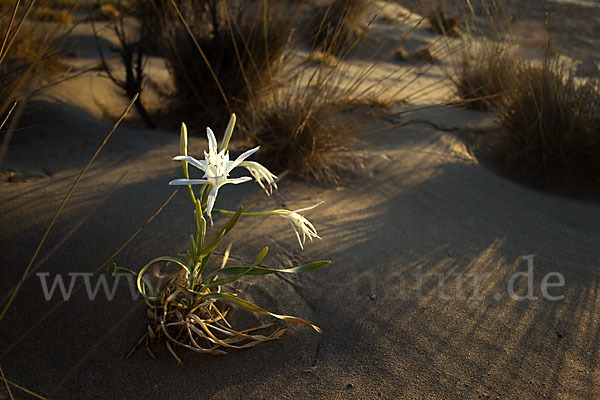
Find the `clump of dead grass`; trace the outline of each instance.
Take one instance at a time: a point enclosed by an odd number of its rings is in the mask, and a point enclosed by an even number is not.
[[[51,8],[53,7],[40,6],[36,10],[32,15],[32,20],[45,22],[48,21],[52,21],[60,23],[64,25],[69,26],[73,23],[71,10],[59,9]]]
[[[8,122],[7,131],[3,136],[0,148],[0,164],[1,166],[7,153],[13,131],[18,123],[27,99],[39,84],[39,78],[46,72],[54,73],[60,70],[60,63],[56,62],[60,41],[59,31],[63,25],[58,24],[50,30],[43,24],[31,23],[31,20],[46,21],[49,16],[42,14],[38,17],[34,17],[39,10],[34,1],[24,4],[18,1],[14,2],[1,1],[0,6],[0,54],[0,118],[1,123],[0,130]]]
[[[434,1],[422,2],[421,7],[423,14],[429,23],[430,29],[437,34],[451,36],[458,36],[462,33],[460,28],[461,18],[456,14],[452,14],[449,8],[444,0],[436,0]]]
[[[578,84],[570,77],[564,79],[563,68],[556,60],[545,60],[541,66],[522,64],[516,75],[516,84],[508,102],[500,110],[503,132],[502,140],[498,150],[498,155],[510,169],[522,172],[530,181],[549,187],[575,186],[584,189],[592,188],[597,194],[600,180],[600,85],[598,81]]]
[[[35,62],[37,71],[56,71],[56,61],[58,53],[58,40],[58,28],[47,29],[50,27],[39,23],[48,22],[58,22],[58,27],[67,26],[72,23],[72,10],[50,10],[46,7],[37,7],[35,3],[31,6],[13,2],[0,2],[0,32],[7,37],[3,38],[2,54],[0,64],[11,64],[11,68],[4,68],[5,72],[20,71]]]
[[[457,94],[464,99],[466,107],[482,110],[490,110],[498,115],[501,127],[497,135],[489,139],[490,157],[534,186],[548,189],[574,191],[580,193],[598,192],[600,181],[600,81],[576,82],[546,44],[541,62],[528,62],[522,59],[520,42],[511,39],[510,22],[502,1],[495,1],[483,6],[488,26],[482,30],[474,25],[468,38],[461,60],[457,63],[454,76],[450,76],[456,87]],[[476,39],[475,31],[481,36]]]
[[[214,116],[224,115],[223,108],[241,115],[253,111],[259,98],[273,90],[275,77],[283,64],[284,52],[292,27],[283,12],[280,3],[256,1],[251,2],[210,0],[198,5],[192,1],[178,1],[179,13],[169,0],[163,0],[162,5],[155,6],[156,17],[161,20],[161,35],[167,46],[166,58],[174,80],[177,95],[172,98],[172,107],[179,114],[203,126],[211,122],[219,128],[225,127],[226,120],[214,121]]]
[[[352,167],[350,151],[358,133],[355,125],[341,118],[342,104],[332,100],[321,101],[311,104],[312,99],[305,97],[293,97],[271,103],[257,118],[253,125],[255,129],[251,134],[253,138],[261,147],[259,156],[266,165],[277,173],[288,171],[293,176],[322,183],[337,182],[341,171],[345,171]]]
[[[449,76],[455,86],[457,95],[464,100],[467,108],[479,110],[487,110],[502,102],[513,88],[517,85],[516,78],[518,68],[522,61],[514,49],[503,43],[487,39],[483,39],[476,43],[470,43],[463,51],[460,59],[457,63],[453,74]]]
[[[349,47],[353,46],[354,42],[363,35],[367,22],[365,16],[371,2],[365,0],[331,0],[329,3],[315,8],[307,24],[307,36],[313,50],[320,50],[324,52],[339,55],[347,51]]]

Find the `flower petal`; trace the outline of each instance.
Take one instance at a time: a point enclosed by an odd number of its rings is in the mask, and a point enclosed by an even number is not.
[[[259,145],[258,147],[248,150],[240,155],[235,161],[229,163],[226,170],[226,173],[228,173],[236,167],[243,161],[248,157],[256,152],[260,147]]]
[[[324,201],[321,201],[311,206],[295,210],[294,211],[294,212],[299,213],[301,212],[310,210],[315,208],[320,205],[324,203]]]
[[[183,161],[187,162],[191,164],[195,167],[203,171],[207,170],[206,169],[206,161],[204,160],[198,160],[190,156],[184,156],[180,155],[173,158],[173,160],[179,161]]]
[[[225,182],[225,183],[229,183],[236,184],[243,183],[252,180],[252,178],[250,177],[242,177],[238,178],[228,178]]]
[[[297,229],[293,222],[289,221],[296,235],[300,246],[303,251],[303,243],[301,239]]]
[[[217,154],[217,142],[214,134],[212,130],[208,127],[207,128],[207,135],[209,147],[209,154]]]
[[[205,184],[210,183],[205,179],[176,179],[169,182],[169,185],[188,185],[201,184]]]
[[[213,187],[209,194],[207,204],[207,215],[210,215],[212,211],[218,192],[220,186],[213,186]]]

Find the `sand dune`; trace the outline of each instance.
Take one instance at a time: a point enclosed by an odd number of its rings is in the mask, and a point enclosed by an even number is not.
[[[600,210],[597,203],[540,192],[511,181],[482,166],[455,133],[459,130],[487,128],[494,123],[490,115],[456,109],[420,113],[421,122],[390,129],[405,116],[371,122],[362,139],[367,145],[355,153],[364,166],[332,188],[283,178],[278,192],[253,204],[253,211],[281,207],[296,209],[324,200],[324,204],[306,214],[324,239],[307,243],[303,252],[287,222],[276,218],[262,220],[242,219],[232,236],[234,257],[251,261],[265,244],[271,249],[264,263],[280,268],[320,259],[332,259],[331,266],[300,276],[247,277],[234,285],[234,291],[274,312],[290,313],[307,319],[324,329],[320,335],[305,326],[285,325],[289,330],[280,340],[218,358],[179,352],[185,363],[179,367],[162,346],[154,346],[159,360],[151,360],[142,347],[129,359],[123,358],[147,327],[143,310],[139,308],[103,340],[57,394],[57,398],[320,398],[335,399],[408,398],[593,399],[600,395]],[[66,191],[112,124],[104,116],[124,109],[109,81],[96,75],[87,75],[57,87],[30,104],[35,111],[23,123],[31,128],[13,139],[6,167],[25,173],[27,182],[0,183],[1,294],[13,288]],[[180,177],[179,164],[170,159],[179,152],[179,139],[172,129],[146,130],[134,121],[123,123],[74,193],[42,251],[35,273],[63,274],[94,271],[171,196],[169,180]],[[120,281],[114,300],[90,300],[82,289],[8,353],[3,352],[60,300],[58,294],[49,301],[44,300],[39,276],[34,274],[25,284],[1,325],[0,363],[8,379],[41,394],[47,394],[106,332],[135,305],[126,280]],[[163,211],[115,260],[119,265],[137,269],[155,256],[184,253],[189,239],[191,211],[186,194],[181,190]],[[218,200],[220,207],[233,209],[260,192],[257,185],[249,184],[222,188]],[[531,281],[522,275],[513,280],[516,296],[526,296],[530,283],[534,299],[514,299],[509,291],[514,273],[530,271]],[[439,101],[439,91],[415,104],[400,106],[390,113]],[[192,153],[200,155],[206,145],[204,138],[190,138]],[[542,282],[559,283],[558,273],[565,282],[542,292]],[[381,74],[394,65],[383,64]]]

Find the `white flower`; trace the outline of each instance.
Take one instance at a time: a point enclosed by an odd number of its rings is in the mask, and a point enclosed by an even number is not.
[[[301,212],[310,210],[318,206],[324,202],[322,201],[318,203],[308,207],[292,211],[282,209],[273,211],[270,213],[286,218],[293,228],[297,237],[301,248],[303,249],[303,245],[305,242],[307,235],[311,242],[314,237],[321,239],[312,223],[299,213]],[[302,232],[302,240],[300,237],[299,231]]]
[[[208,198],[206,215],[210,215],[212,210],[220,187],[228,183],[237,184],[253,179],[249,177],[233,178],[229,178],[229,173],[248,157],[257,151],[259,147],[254,148],[247,151],[242,154],[234,161],[229,161],[229,155],[225,147],[219,153],[217,150],[217,142],[214,134],[210,128],[207,128],[207,134],[209,145],[209,152],[205,153],[205,160],[198,160],[190,156],[182,155],[174,157],[173,160],[184,161],[203,171],[204,175],[202,179],[177,179],[169,182],[169,185],[183,185],[208,184],[212,186]],[[236,121],[233,115],[231,120]]]
[[[265,167],[259,163],[254,161],[243,161],[238,165],[247,169],[267,195],[271,195],[273,188],[277,189],[276,178],[278,177],[273,174]],[[267,186],[262,183],[263,178]]]

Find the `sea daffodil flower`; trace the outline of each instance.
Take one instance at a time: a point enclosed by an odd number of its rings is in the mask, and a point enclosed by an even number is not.
[[[243,153],[233,161],[229,161],[229,154],[226,147],[235,123],[235,115],[232,115],[224,140],[221,151],[217,151],[217,141],[212,130],[207,127],[207,135],[209,147],[209,151],[204,153],[204,160],[198,160],[186,154],[174,157],[173,160],[186,162],[203,171],[205,175],[200,179],[176,179],[170,182],[169,185],[184,185],[207,184],[212,186],[208,197],[206,214],[210,216],[220,187],[228,183],[237,184],[252,180],[252,177],[229,178],[229,173],[235,168],[244,162],[244,160],[257,151],[259,147],[248,150]],[[274,183],[275,176],[268,171],[265,167],[258,163],[254,162],[248,162],[243,166],[248,169],[263,189],[265,187],[260,180],[265,179],[268,184]],[[182,133],[184,130],[184,124],[182,124]]]
[[[287,219],[292,226],[302,249],[307,236],[312,241],[313,237],[320,239],[322,238],[317,233],[316,229],[310,221],[299,213],[313,209],[323,203],[322,201],[318,203],[308,207],[291,211],[283,209],[270,211],[269,214],[275,214]],[[302,240],[300,237],[300,231],[302,234]]]
[[[247,169],[267,195],[271,195],[273,188],[277,189],[276,178],[278,177],[273,174],[265,167],[259,163],[254,161],[243,161],[238,165]],[[263,179],[266,182],[263,185]]]

